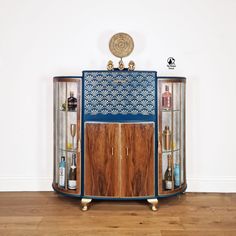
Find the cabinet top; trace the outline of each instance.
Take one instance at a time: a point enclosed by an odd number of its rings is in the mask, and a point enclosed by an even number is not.
[[[171,80],[176,81],[176,80],[185,82],[184,81],[187,79],[185,77],[179,76],[157,76],[157,71],[140,70],[130,71],[127,69],[125,69],[121,71],[118,69],[116,69],[112,71],[104,70],[86,70],[82,71],[82,76],[75,75],[74,77],[73,75],[67,76],[57,76],[53,77],[54,81],[61,82],[74,82],[79,81],[82,79],[84,79],[84,75],[90,73],[95,73],[110,74],[110,75],[115,74],[121,74],[132,75],[134,76],[140,74],[146,73],[153,74],[157,80]]]

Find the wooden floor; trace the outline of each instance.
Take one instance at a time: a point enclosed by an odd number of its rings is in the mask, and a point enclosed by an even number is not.
[[[153,212],[149,209],[149,205],[144,201],[115,202],[101,201],[95,201],[87,212],[80,211],[80,204],[79,200],[61,196],[53,192],[18,192],[12,193],[2,192],[0,195],[0,236],[25,235],[35,236],[36,235],[61,236],[86,235],[103,236],[110,235],[114,236],[119,235],[133,235],[137,236],[141,235],[170,236],[185,236],[189,235],[194,236],[208,235],[213,236],[236,236],[236,194],[211,194],[187,193],[179,197],[175,197],[160,200],[159,208],[157,212]]]

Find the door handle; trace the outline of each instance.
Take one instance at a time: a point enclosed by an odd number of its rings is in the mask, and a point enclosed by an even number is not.
[[[112,146],[111,150],[111,154],[113,157],[114,153],[114,148]]]
[[[129,154],[129,150],[127,146],[126,148],[126,154],[127,158]]]

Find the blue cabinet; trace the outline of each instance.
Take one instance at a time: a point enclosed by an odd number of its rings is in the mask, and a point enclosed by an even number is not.
[[[82,76],[64,76],[54,77],[54,171],[53,188],[58,192],[75,197],[79,197],[83,206],[82,210],[87,210],[87,204],[93,199],[125,200],[140,199],[147,199],[152,205],[152,209],[156,210],[158,198],[165,197],[184,192],[186,188],[185,149],[185,77],[157,77],[156,71],[139,71],[115,70],[113,71],[84,71]],[[69,180],[73,154],[76,155],[76,189],[70,189],[67,183]],[[62,157],[66,159],[65,188],[59,185],[60,174],[59,169],[59,164]],[[68,110],[68,98],[72,96],[77,104],[76,109]],[[165,174],[168,169],[172,171],[172,177],[166,183]]]

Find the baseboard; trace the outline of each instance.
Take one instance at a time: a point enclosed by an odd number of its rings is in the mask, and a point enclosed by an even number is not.
[[[52,178],[46,177],[0,177],[0,191],[52,191]]]
[[[236,193],[236,176],[229,176],[227,177],[189,177],[187,180],[187,192],[223,192],[229,193],[231,192]],[[52,178],[48,177],[0,177],[0,191],[52,191]]]
[[[215,192],[232,193],[236,193],[236,176],[228,176],[220,177],[216,176],[218,177],[189,177],[187,180],[187,192]]]

